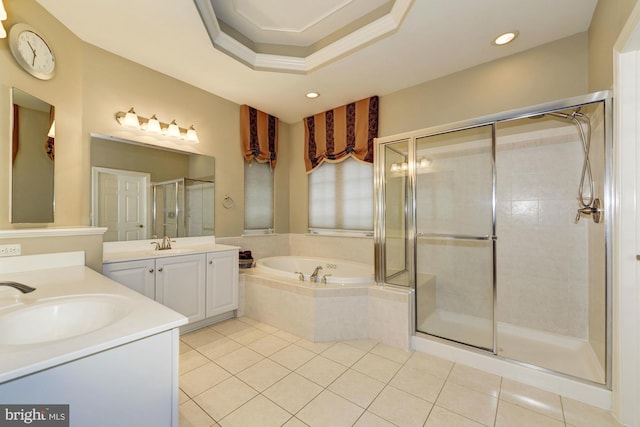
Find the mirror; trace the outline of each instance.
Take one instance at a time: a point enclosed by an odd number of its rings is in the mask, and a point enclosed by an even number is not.
[[[107,136],[91,134],[91,162],[92,188],[91,225],[109,228],[104,236],[104,241],[120,241],[172,237],[214,236],[214,187],[215,161],[213,157],[144,144]]]
[[[54,223],[54,150],[55,128],[55,107],[16,88],[12,88],[12,139],[11,212],[11,223]]]

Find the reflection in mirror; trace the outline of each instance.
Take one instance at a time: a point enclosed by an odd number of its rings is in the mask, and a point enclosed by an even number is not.
[[[55,107],[16,88],[12,88],[12,160],[11,223],[54,223],[54,149],[55,127]]]
[[[91,225],[109,228],[104,236],[104,241],[119,241],[171,237],[214,236],[214,184],[215,162],[214,157],[162,148],[92,133],[91,142],[92,203]]]

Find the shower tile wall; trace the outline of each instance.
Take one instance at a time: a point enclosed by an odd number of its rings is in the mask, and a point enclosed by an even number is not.
[[[574,223],[577,206],[576,198],[582,163],[582,151],[576,127],[568,126],[501,137],[498,128],[497,151],[497,236],[498,321],[532,329],[586,339],[588,334],[588,269],[587,220]],[[527,119],[523,119],[523,126],[528,126]]]

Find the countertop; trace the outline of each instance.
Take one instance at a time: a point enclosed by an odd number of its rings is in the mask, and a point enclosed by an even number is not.
[[[84,253],[78,252],[74,262],[57,262],[60,254],[38,255],[7,258],[0,260],[0,281],[15,281],[37,288],[34,292],[23,294],[19,291],[8,287],[0,287],[0,326],[3,313],[15,310],[20,304],[29,305],[44,299],[71,296],[102,295],[106,294],[125,299],[128,310],[120,319],[100,329],[81,335],[60,340],[41,343],[0,346],[0,384],[27,375],[181,326],[187,323],[187,319],[182,315],[154,301],[139,294],[84,266]],[[26,266],[30,271],[20,271]],[[78,265],[80,258],[83,262]],[[50,267],[57,264],[62,266]]]
[[[160,242],[161,239],[135,241],[133,242],[119,242],[105,243],[103,253],[103,263],[149,259],[165,257],[225,251],[238,251],[240,248],[236,246],[224,245],[215,243],[215,240],[211,241],[195,238],[179,238],[172,241],[172,249],[168,250],[154,250],[153,242]]]

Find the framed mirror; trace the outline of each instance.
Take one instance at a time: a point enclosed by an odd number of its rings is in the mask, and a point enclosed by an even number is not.
[[[93,226],[108,227],[103,241],[121,241],[171,237],[214,236],[215,159],[209,156],[174,150],[97,134],[91,134],[91,167],[92,183],[91,206],[91,222]]]
[[[55,107],[27,93],[16,88],[12,88],[11,131],[11,204],[10,217],[11,223],[54,223],[54,211],[55,119]]]

